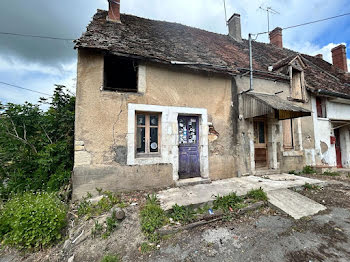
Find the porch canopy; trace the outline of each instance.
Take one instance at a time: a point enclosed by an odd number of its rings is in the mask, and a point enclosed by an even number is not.
[[[302,117],[307,116],[311,116],[311,111],[295,105],[291,101],[284,100],[276,95],[273,95],[261,93],[250,92],[243,94],[244,118],[251,118],[266,115],[274,112],[276,119],[282,120]]]

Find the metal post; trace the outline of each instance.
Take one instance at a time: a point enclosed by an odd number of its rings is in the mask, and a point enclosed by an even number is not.
[[[253,70],[252,53],[252,36],[249,32],[249,55],[250,71],[250,86],[249,91],[255,90],[253,88]]]

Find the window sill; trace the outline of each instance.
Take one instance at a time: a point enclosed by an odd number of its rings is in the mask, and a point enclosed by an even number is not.
[[[317,120],[324,121],[329,121],[329,119],[328,118],[318,117],[317,116]]]
[[[291,97],[287,97],[287,100],[290,101],[304,103],[306,103],[306,100],[304,99],[295,98]]]
[[[152,154],[137,154],[135,155],[135,159],[144,159],[157,158],[161,158],[161,153],[156,153]]]
[[[303,156],[304,154],[304,152],[302,151],[289,150],[287,151],[283,151],[283,156],[286,157],[290,157]]]

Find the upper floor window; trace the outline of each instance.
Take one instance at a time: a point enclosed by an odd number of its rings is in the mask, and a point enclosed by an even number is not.
[[[285,150],[290,150],[294,149],[294,145],[293,128],[293,120],[291,119],[287,119],[282,121],[283,133],[283,146]]]
[[[154,154],[160,153],[159,143],[160,139],[160,120],[161,114],[157,113],[148,113],[138,112],[136,115],[136,124],[137,128],[136,137],[136,155],[141,155]]]
[[[320,97],[316,97],[316,105],[317,113],[317,117],[322,118],[327,118],[326,105],[326,99]]]
[[[300,100],[303,100],[303,80],[302,78],[303,76],[302,72],[293,68],[292,71],[292,98]]]
[[[138,67],[136,62],[130,59],[121,58],[116,56],[105,56],[104,61],[104,90],[124,92],[137,92],[137,77]]]

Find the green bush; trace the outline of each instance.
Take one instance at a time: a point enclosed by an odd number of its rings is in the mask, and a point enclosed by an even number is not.
[[[34,193],[28,192],[21,195],[15,196],[6,203],[1,211],[0,222],[0,241],[4,241],[4,243],[21,249],[40,249],[48,246],[62,238],[63,229],[66,227],[66,207],[57,197],[54,193],[49,193],[45,192],[41,193]]]
[[[142,230],[145,234],[150,242],[158,242],[159,238],[157,234],[155,234],[155,230],[160,228],[165,225],[168,221],[168,219],[166,215],[164,210],[160,207],[159,202],[155,195],[147,196],[147,200],[145,205],[142,209],[140,213],[141,221],[141,228]]]
[[[102,262],[119,262],[120,260],[120,259],[119,255],[105,255],[101,261]]]
[[[305,166],[302,171],[303,174],[313,174],[317,172],[312,168],[314,167],[309,166]]]
[[[194,209],[192,207],[180,206],[176,204],[172,207],[172,212],[168,215],[175,221],[180,222],[186,224],[184,223],[189,223],[193,221],[196,217],[196,213]]]
[[[257,201],[267,201],[268,199],[267,194],[262,190],[264,189],[260,188],[258,189],[253,189],[249,191],[246,195],[247,198]]]
[[[213,208],[216,209],[221,209],[227,211],[231,207],[232,209],[236,209],[237,207],[235,206],[239,203],[243,202],[243,198],[240,197],[235,194],[237,193],[232,193],[226,196],[221,196],[217,195],[215,200],[213,202]]]
[[[338,172],[324,171],[326,172],[322,173],[322,175],[329,176],[334,176],[332,177],[336,176],[340,176],[340,173]]]

